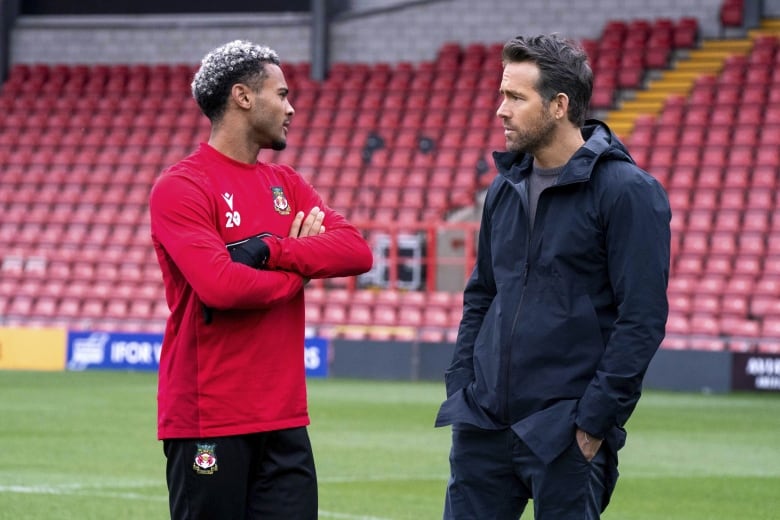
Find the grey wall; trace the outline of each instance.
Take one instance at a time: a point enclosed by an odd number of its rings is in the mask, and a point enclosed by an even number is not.
[[[401,8],[386,9],[395,2],[376,0],[353,0],[352,5],[359,12],[377,13],[358,17],[342,16],[332,26],[331,60],[337,62],[419,62],[433,60],[442,43],[450,40],[465,43],[491,43],[502,42],[520,33],[559,32],[573,38],[596,38],[607,20],[691,16],[698,17],[704,36],[716,37],[718,33],[718,9],[722,0],[560,0],[481,0],[441,0],[429,3],[401,2]],[[286,62],[310,61],[310,31],[308,15],[281,12],[281,14],[228,16],[220,15],[57,17],[33,16],[21,17],[12,35],[12,62],[71,63],[121,62],[126,63],[197,63],[206,52],[217,45],[236,38],[248,39],[274,47]]]
[[[416,380],[443,381],[444,371],[452,357],[452,345],[446,344],[413,343],[407,342],[334,340],[331,345],[331,360],[328,373],[332,377],[396,380]]]
[[[331,377],[402,380],[444,381],[444,372],[452,359],[453,345],[447,343],[435,344],[400,342],[334,340],[331,345],[332,357],[328,372]],[[661,349],[657,352],[646,374],[644,385],[645,389],[722,393],[732,390],[732,365],[734,353],[728,352],[717,352]]]
[[[780,17],[780,0],[763,0],[763,8],[765,16],[770,17]],[[754,1],[759,1],[757,0],[751,0]]]
[[[730,391],[732,387],[731,378],[732,352],[714,352],[687,350],[663,350],[658,351],[649,368],[644,381],[644,387],[650,389],[672,390],[676,391],[713,392],[721,393]]]

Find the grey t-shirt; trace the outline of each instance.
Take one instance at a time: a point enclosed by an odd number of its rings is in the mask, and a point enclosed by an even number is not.
[[[529,178],[528,187],[529,213],[529,229],[533,229],[538,200],[541,192],[546,188],[555,184],[560,173],[563,170],[564,166],[548,169],[539,168],[534,164]]]

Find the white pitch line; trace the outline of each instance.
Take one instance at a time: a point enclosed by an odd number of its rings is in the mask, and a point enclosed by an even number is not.
[[[30,486],[18,485],[0,485],[0,493],[37,494],[45,495],[74,496],[93,496],[109,498],[122,498],[130,500],[163,501],[167,501],[167,498],[163,496],[154,496],[117,491],[106,491],[110,489],[137,488],[142,487],[150,487],[158,485],[158,483],[144,482],[131,482],[127,483],[111,485],[94,484],[96,485],[74,484],[50,485],[34,485]]]
[[[385,481],[389,482],[402,481],[447,481],[450,475],[444,474],[431,475],[411,474],[406,475],[400,474],[393,474],[391,475],[371,475],[367,476],[329,477],[318,477],[318,482],[327,484],[332,483],[372,482],[381,482]]]
[[[81,492],[71,493],[71,495],[100,497],[105,498],[113,498],[129,500],[133,500],[153,502],[162,502],[167,503],[169,499],[165,496],[152,496],[135,493],[119,492],[106,492],[99,491],[95,492]]]
[[[9,493],[30,494],[53,494],[55,495],[70,494],[70,492],[60,487],[46,486],[30,486],[12,485],[8,486],[4,485],[0,485],[0,493],[5,492]]]
[[[355,515],[343,513],[339,513],[327,511],[324,511],[320,509],[318,513],[320,517],[332,518],[348,520],[392,520],[391,518],[370,516]]]
[[[158,483],[142,483],[138,482],[121,485],[103,485],[99,484],[93,485],[74,484],[52,485],[34,485],[30,486],[18,485],[0,485],[0,493],[11,493],[68,496],[93,496],[107,498],[116,498],[130,500],[155,501],[167,502],[168,498],[164,496],[151,496],[134,493],[102,491],[101,488],[144,487],[155,485]],[[349,514],[330,511],[318,510],[320,517],[347,520],[392,520],[392,518]]]

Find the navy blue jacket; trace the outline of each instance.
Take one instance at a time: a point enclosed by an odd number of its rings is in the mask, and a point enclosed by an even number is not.
[[[585,142],[564,167],[556,183],[540,194],[533,232],[529,232],[527,185],[533,157],[509,152],[493,153],[499,174],[487,191],[480,229],[477,263],[464,291],[464,310],[451,365],[445,373],[447,395],[436,420],[436,426],[465,423],[488,429],[511,428],[545,463],[553,460],[572,442],[575,426],[605,440],[614,454],[626,441],[623,426],[638,403],[644,374],[663,338],[668,311],[666,292],[670,258],[670,209],[667,196],[659,182],[637,166],[624,147],[604,123],[590,119],[582,130]]]

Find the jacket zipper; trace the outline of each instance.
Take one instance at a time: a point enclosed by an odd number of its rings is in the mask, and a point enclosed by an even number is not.
[[[513,320],[509,335],[510,341],[513,336],[518,322],[525,295],[531,263],[532,252],[531,250],[533,229],[527,233],[527,254],[523,269],[522,278],[522,290]],[[507,424],[511,424],[512,419],[510,410],[511,386],[510,382],[512,345],[510,344],[507,349],[506,358],[506,362],[504,368],[504,377],[505,389],[503,406],[504,412],[504,419]],[[562,183],[559,176],[559,181],[543,190],[539,195],[539,200],[541,200],[542,194],[552,188],[586,181],[578,179],[572,180],[564,180]],[[526,211],[526,218],[530,220],[529,203],[524,185],[522,192],[518,190],[523,206]],[[536,222],[535,227],[539,224]]]
[[[504,368],[504,384],[505,388],[504,401],[504,419],[507,424],[511,424],[512,419],[511,414],[510,407],[512,386],[510,377],[511,373],[512,357],[512,352],[513,346],[511,342],[514,335],[514,331],[519,320],[519,315],[524,299],[530,266],[530,259],[532,235],[532,230],[529,230],[526,235],[526,257],[523,268],[522,277],[522,287],[520,296],[515,313],[509,335],[510,342],[507,346],[506,360]],[[530,222],[530,206],[526,196],[521,195],[521,199],[525,210],[527,222]]]
[[[507,349],[507,358],[504,369],[505,390],[505,420],[507,424],[511,424],[512,417],[511,416],[510,406],[512,386],[510,376],[511,372],[512,354],[512,347],[514,346],[510,343]],[[528,260],[525,261],[522,276],[522,290],[513,320],[509,338],[512,339],[514,335],[514,331],[518,322],[525,294],[530,266]]]

